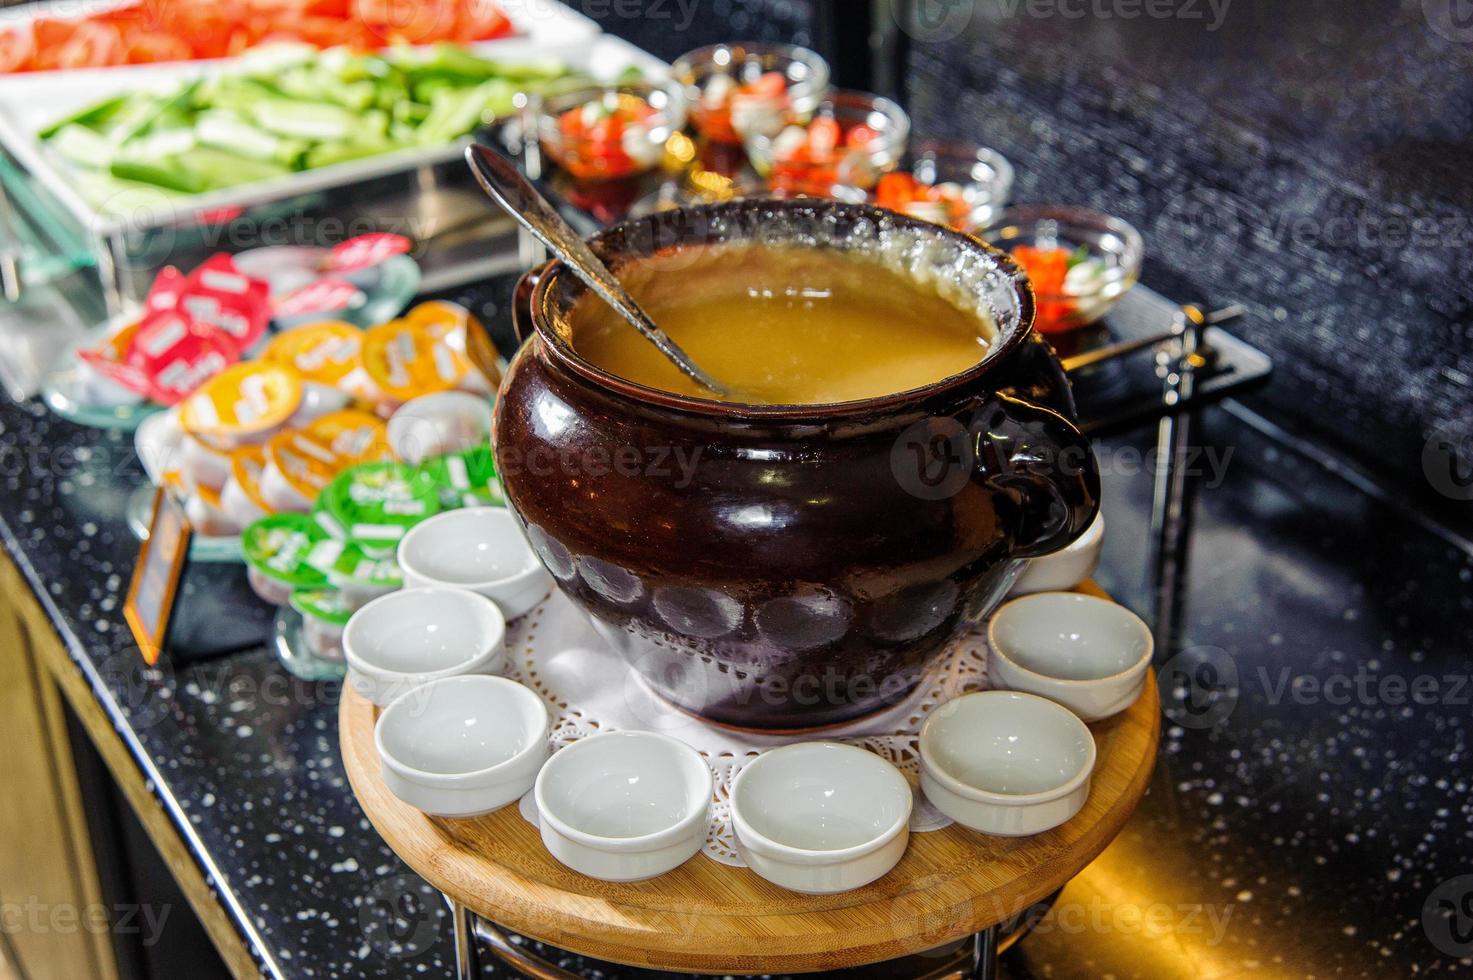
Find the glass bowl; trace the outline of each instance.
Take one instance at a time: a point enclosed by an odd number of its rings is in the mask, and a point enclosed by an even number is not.
[[[904,154],[910,130],[910,118],[895,102],[873,94],[836,89],[818,104],[810,123],[790,125],[775,136],[751,135],[744,141],[750,160],[776,196],[808,195],[863,202],[882,174],[898,166]]]
[[[806,121],[818,106],[829,86],[830,70],[826,61],[814,51],[793,45],[743,42],[718,44],[700,48],[681,56],[672,67],[672,76],[686,100],[690,122],[699,133],[716,143],[741,146],[747,134],[775,136],[788,124]]]
[[[1070,332],[1093,323],[1109,312],[1138,281],[1143,257],[1143,242],[1139,233],[1123,220],[1082,207],[1049,205],[1024,205],[1003,210],[977,237],[1009,253],[1030,277],[1037,301],[1036,329],[1045,334]]]
[[[1003,156],[990,148],[942,141],[924,141],[913,144],[898,172],[882,176],[875,191],[875,204],[969,234],[991,223],[1009,200],[1014,179],[1014,169]]]
[[[621,84],[594,86],[540,99],[536,109],[538,135],[543,148],[558,165],[579,180],[611,180],[649,172],[663,161],[667,141],[685,125],[684,98],[668,87],[646,82],[630,82]]]

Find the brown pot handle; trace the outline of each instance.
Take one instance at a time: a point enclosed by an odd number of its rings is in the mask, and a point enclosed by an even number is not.
[[[521,277],[515,288],[512,300],[512,324],[519,345],[534,333],[532,302],[533,293],[549,265],[543,265],[530,270]]]
[[[978,415],[971,429],[976,439],[975,479],[995,493],[1001,515],[1010,527],[1014,558],[1034,558],[1059,550],[1081,536],[1099,512],[1100,480],[1097,461],[1087,438],[1068,418],[1056,411],[1010,395],[1000,394]]]

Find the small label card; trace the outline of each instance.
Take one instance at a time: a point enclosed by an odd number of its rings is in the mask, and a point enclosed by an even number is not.
[[[155,664],[165,646],[176,596],[188,555],[193,529],[181,503],[160,486],[155,496],[148,538],[142,543],[124,607],[124,615],[147,663]]]

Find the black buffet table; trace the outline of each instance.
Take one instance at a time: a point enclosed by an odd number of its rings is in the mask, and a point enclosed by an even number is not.
[[[1257,427],[1251,414],[1232,403],[1206,410],[1199,430],[1201,495],[1186,557],[1180,633],[1189,671],[1237,669],[1216,717],[1179,713],[1167,722],[1152,790],[1123,835],[1062,897],[1052,916],[1003,960],[1012,977],[1303,975],[1451,975],[1467,967],[1432,946],[1421,925],[1424,904],[1440,883],[1470,870],[1469,697],[1457,680],[1473,674],[1473,560],[1467,548]],[[264,647],[193,665],[143,670],[120,610],[137,547],[123,522],[126,496],[143,478],[127,436],[83,430],[54,418],[35,402],[0,404],[0,529],[9,550],[125,749],[208,882],[238,938],[263,973],[283,977],[451,977],[454,961],[449,919],[430,891],[381,842],[352,799],[337,752],[336,685],[292,681]],[[1108,529],[1100,585],[1149,616],[1154,427],[1109,437],[1100,443]],[[241,571],[227,566],[190,572],[195,589],[226,587],[251,604]],[[1438,677],[1435,703],[1417,703],[1384,678]],[[580,972],[620,973],[569,958],[563,962]]]

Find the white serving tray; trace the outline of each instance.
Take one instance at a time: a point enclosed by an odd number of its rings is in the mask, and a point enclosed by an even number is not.
[[[320,191],[452,160],[460,155],[469,138],[440,146],[408,149],[292,174],[275,179],[193,195],[181,195],[142,187],[113,209],[96,206],[80,189],[86,177],[41,142],[35,133],[50,123],[114,93],[171,87],[182,80],[238,70],[239,58],[191,62],[21,74],[0,77],[0,143],[89,234],[100,237],[191,221],[192,215],[220,208],[247,207],[299,194]],[[470,46],[481,53],[510,61],[555,57],[595,77],[612,77],[632,66],[652,74],[664,73],[669,66],[624,40],[601,33],[596,23],[553,0],[500,0],[521,35]],[[76,14],[76,0],[60,0],[47,6]],[[112,0],[98,0],[88,11],[118,5]],[[0,17],[0,26],[18,18]]]

